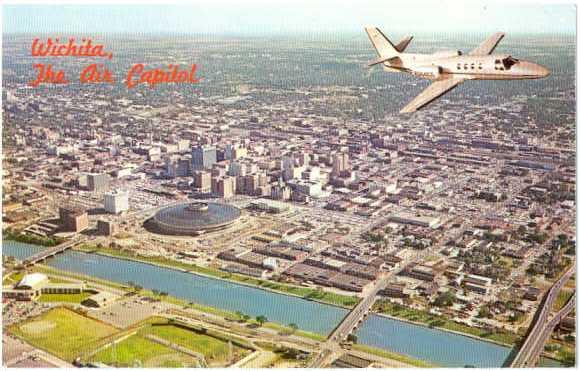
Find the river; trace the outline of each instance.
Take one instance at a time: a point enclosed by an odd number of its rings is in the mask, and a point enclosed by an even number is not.
[[[283,324],[296,323],[300,329],[327,335],[347,313],[345,309],[299,298],[275,293],[222,280],[210,278],[143,263],[69,250],[46,261],[47,265],[66,271],[70,271],[121,283],[134,282],[148,289],[156,289],[185,300],[235,312],[239,311],[252,316],[264,315],[271,321]],[[468,365],[479,367],[501,367],[509,354],[510,348],[439,330],[411,324],[371,314],[357,332],[358,342],[393,351],[442,366],[451,367],[461,367]],[[2,254],[22,259],[39,251],[42,247],[11,241],[3,241]]]

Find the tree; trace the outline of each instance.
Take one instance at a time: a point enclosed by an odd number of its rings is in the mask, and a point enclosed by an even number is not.
[[[293,331],[291,332],[292,334],[296,332],[298,328],[298,325],[294,323],[291,323],[287,326]]]
[[[347,337],[347,341],[354,343],[357,343],[358,339],[357,335],[350,333]]]
[[[478,317],[483,318],[491,318],[493,317],[491,312],[488,306],[482,306],[479,311],[478,313]]]
[[[263,326],[264,323],[267,322],[267,317],[264,316],[264,315],[260,315],[256,317],[256,320],[260,326]]]
[[[241,322],[245,322],[247,321],[247,317],[243,312],[239,311],[237,311],[236,314]]]
[[[435,305],[441,307],[447,307],[452,306],[456,298],[455,293],[450,290],[449,291],[442,293],[435,299],[434,304]]]

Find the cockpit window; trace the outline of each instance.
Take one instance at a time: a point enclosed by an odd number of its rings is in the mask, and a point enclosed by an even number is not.
[[[508,57],[503,59],[502,62],[502,63],[506,70],[509,70],[511,67],[519,62],[519,60],[510,56]]]

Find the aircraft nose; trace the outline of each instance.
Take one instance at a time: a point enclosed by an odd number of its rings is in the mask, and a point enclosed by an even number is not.
[[[545,67],[540,65],[537,65],[538,69],[538,74],[543,78],[549,76],[551,72],[548,68]]]
[[[542,78],[546,77],[550,75],[550,70],[547,68],[539,64],[530,62],[530,64],[529,68],[533,75],[537,76],[538,78]]]

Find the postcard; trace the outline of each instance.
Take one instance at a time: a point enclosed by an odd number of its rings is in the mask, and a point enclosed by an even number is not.
[[[2,5],[2,365],[6,368],[495,368],[574,367],[576,351],[576,106],[577,56],[576,3],[421,1],[199,1],[192,2],[12,3]]]

